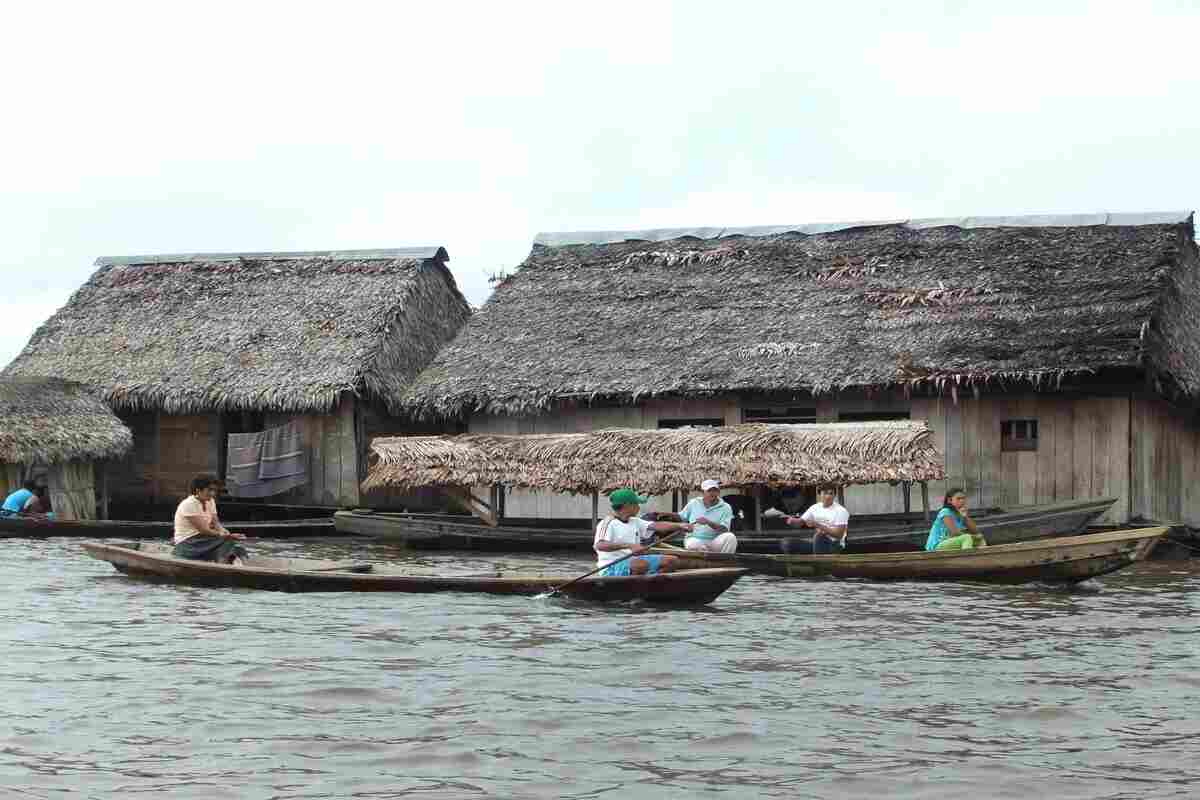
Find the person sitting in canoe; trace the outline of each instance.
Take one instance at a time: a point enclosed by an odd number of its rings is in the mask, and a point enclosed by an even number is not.
[[[32,480],[25,480],[20,488],[10,494],[6,497],[0,510],[0,516],[14,516],[24,513],[27,505],[34,499],[37,486],[36,482]]]
[[[56,517],[51,509],[47,494],[47,487],[43,486],[39,486],[34,491],[34,496],[27,501],[24,508],[25,514],[52,520]]]
[[[944,550],[971,549],[988,545],[983,536],[978,532],[975,521],[968,514],[968,499],[962,488],[954,488],[945,494],[942,507],[939,511],[932,525],[925,547],[925,551]]]
[[[706,479],[701,484],[702,496],[689,501],[679,513],[680,519],[693,525],[693,531],[684,539],[684,545],[687,550],[726,553],[735,553],[737,548],[737,538],[731,531],[733,516],[733,508],[721,498],[719,481],[715,479]]]
[[[594,548],[598,558],[597,566],[604,568],[600,576],[617,576],[640,575],[670,572],[676,567],[677,558],[669,555],[650,555],[647,547],[642,545],[642,540],[652,534],[680,530],[692,532],[694,527],[688,523],[660,521],[648,522],[637,516],[640,505],[647,501],[631,489],[618,489],[611,494],[612,514],[599,522],[595,533]]]
[[[238,541],[246,539],[244,535],[229,532],[219,521],[215,497],[220,487],[219,481],[213,475],[198,475],[191,482],[191,494],[178,505],[174,519],[174,555],[183,558],[241,565],[247,557],[247,550]]]
[[[817,503],[812,505],[800,517],[786,516],[784,522],[790,526],[815,528],[812,543],[812,554],[833,554],[845,549],[845,539],[850,515],[847,509],[835,500],[836,490],[834,486],[822,486],[819,490]]]

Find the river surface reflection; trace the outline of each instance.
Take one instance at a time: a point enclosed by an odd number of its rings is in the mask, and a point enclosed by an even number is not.
[[[706,609],[682,610],[470,595],[300,594],[178,587],[138,582],[85,555],[75,540],[7,541],[0,615],[0,797],[357,798],[642,798],[685,797],[1126,798],[1188,797],[1200,795],[1200,623],[1197,616],[1200,561],[1146,563],[1076,589],[746,578]],[[410,561],[415,570],[471,572],[496,566],[578,574],[590,567],[583,555],[413,554],[387,546],[323,541],[251,541],[254,550],[296,556]]]

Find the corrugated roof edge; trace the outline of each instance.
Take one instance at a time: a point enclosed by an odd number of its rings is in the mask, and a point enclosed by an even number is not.
[[[789,233],[812,235],[851,229],[900,225],[916,230],[950,226],[962,228],[1032,227],[1130,226],[1180,224],[1191,221],[1193,212],[1189,211],[1140,213],[1106,213],[1059,215],[1043,215],[901,219],[835,223],[736,227],[706,227],[617,231],[586,231],[538,233],[533,244],[549,247],[589,244],[609,244],[626,241],[645,241],[658,242],[687,237],[712,239],[738,235],[757,237]]]
[[[96,259],[95,266],[177,263],[197,261],[234,261],[243,259],[258,260],[294,260],[316,258],[329,258],[335,260],[428,259],[450,260],[446,248],[439,246],[380,249],[277,252],[244,252],[171,254],[101,257]]]

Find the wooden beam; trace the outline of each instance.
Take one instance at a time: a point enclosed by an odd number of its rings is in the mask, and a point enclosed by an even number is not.
[[[599,517],[599,492],[594,490],[591,495],[591,512],[592,522],[591,529],[594,533],[598,527]]]
[[[845,505],[844,487],[840,485],[837,488],[837,500],[840,505]]]
[[[498,521],[494,506],[477,497],[467,487],[446,487],[445,492],[450,499],[491,527],[498,527]]]
[[[928,483],[925,480],[920,482],[921,491],[925,522],[930,524],[931,518]]]
[[[100,507],[100,518],[103,520],[109,520],[109,491],[107,475],[108,462],[103,460],[96,463],[101,492]]]
[[[763,517],[765,498],[766,497],[765,488],[762,484],[755,484],[755,531],[760,533],[763,529]]]
[[[908,481],[902,481],[900,485],[902,494],[904,512],[906,519],[911,512],[911,506],[912,496],[911,498],[912,483]]]
[[[156,411],[154,421],[153,450],[154,454],[153,465],[154,473],[152,481],[152,502],[157,505],[161,492],[161,475],[162,471],[161,456],[161,411]]]

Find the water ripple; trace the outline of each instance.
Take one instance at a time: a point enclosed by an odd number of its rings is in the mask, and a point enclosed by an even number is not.
[[[442,595],[330,594],[298,595],[140,583],[85,557],[74,541],[7,542],[30,556],[0,564],[6,590],[0,609],[0,786],[17,798],[55,795],[304,798],[656,798],[718,792],[727,797],[979,797],[1146,798],[1186,796],[1199,779],[1200,705],[1197,701],[1200,564],[1152,563],[1075,588],[746,579],[708,609],[668,610],[633,603],[606,608],[571,600]],[[590,566],[583,557],[415,553],[391,547],[328,541],[252,542],[254,549],[283,555],[405,561],[415,570],[583,572]]]

